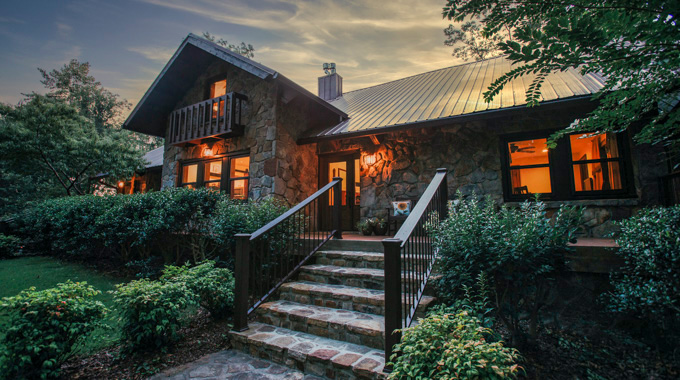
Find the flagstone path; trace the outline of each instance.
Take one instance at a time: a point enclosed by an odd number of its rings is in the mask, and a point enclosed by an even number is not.
[[[318,380],[323,379],[312,375],[307,375],[303,373],[269,361],[256,358],[235,350],[227,350],[206,356],[196,361],[177,367],[165,371],[150,378],[150,380],[159,380],[163,379],[174,380],[220,380],[235,379],[242,380]]]

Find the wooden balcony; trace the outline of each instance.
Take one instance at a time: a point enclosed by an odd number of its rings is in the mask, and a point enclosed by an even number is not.
[[[247,96],[232,92],[225,95],[207,100],[182,108],[175,110],[170,114],[169,123],[169,132],[167,138],[171,144],[176,145],[196,144],[207,138],[224,138],[240,136],[244,131],[242,117]]]

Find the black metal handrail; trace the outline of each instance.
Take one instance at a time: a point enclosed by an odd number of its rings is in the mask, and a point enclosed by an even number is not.
[[[431,228],[446,218],[448,197],[447,180],[447,169],[437,169],[437,172],[418,202],[394,237],[383,240],[384,251],[385,305],[385,355],[386,361],[390,360],[394,345],[400,341],[402,335],[397,330],[411,326],[412,322],[431,273],[437,253],[432,243]]]
[[[235,292],[234,331],[243,331],[248,329],[248,317],[284,283],[293,277],[304,264],[331,238],[342,239],[340,206],[342,199],[342,178],[336,176],[332,181],[303,201],[252,234],[236,234],[235,271]],[[322,231],[321,226],[333,226],[330,231]],[[331,203],[331,208],[324,205]]]

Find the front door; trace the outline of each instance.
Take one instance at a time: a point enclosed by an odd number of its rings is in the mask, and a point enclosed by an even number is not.
[[[356,223],[359,221],[360,203],[360,166],[358,153],[350,153],[352,154],[331,155],[320,158],[320,180],[319,187],[325,186],[335,177],[342,177],[342,191],[341,218],[343,231],[348,231],[355,230]],[[324,202],[327,206],[326,211],[329,216],[333,205],[333,198],[329,197]],[[333,228],[327,222],[321,227],[325,230]],[[321,218],[327,221],[330,218]]]

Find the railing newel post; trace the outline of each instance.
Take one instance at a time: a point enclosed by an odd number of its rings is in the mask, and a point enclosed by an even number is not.
[[[399,239],[390,238],[382,240],[384,251],[384,273],[385,295],[385,363],[389,362],[392,355],[394,347],[401,339],[401,332],[395,330],[402,329],[402,287],[401,248],[403,241]],[[385,365],[384,372],[391,372],[392,368]]]
[[[233,330],[240,332],[248,329],[248,321],[249,295],[250,253],[250,242],[251,234],[236,234],[235,268],[234,311],[234,318]]]
[[[333,196],[334,198],[332,215],[334,232],[333,239],[342,239],[342,216],[341,212],[342,200],[342,177],[334,177],[333,180],[337,181],[333,188]]]
[[[441,204],[439,205],[440,209],[439,218],[441,222],[445,220],[448,214],[448,187],[447,180],[448,170],[445,168],[438,168],[437,171],[439,173],[443,173],[443,179],[441,185],[441,193],[440,197],[443,202],[443,209]]]

